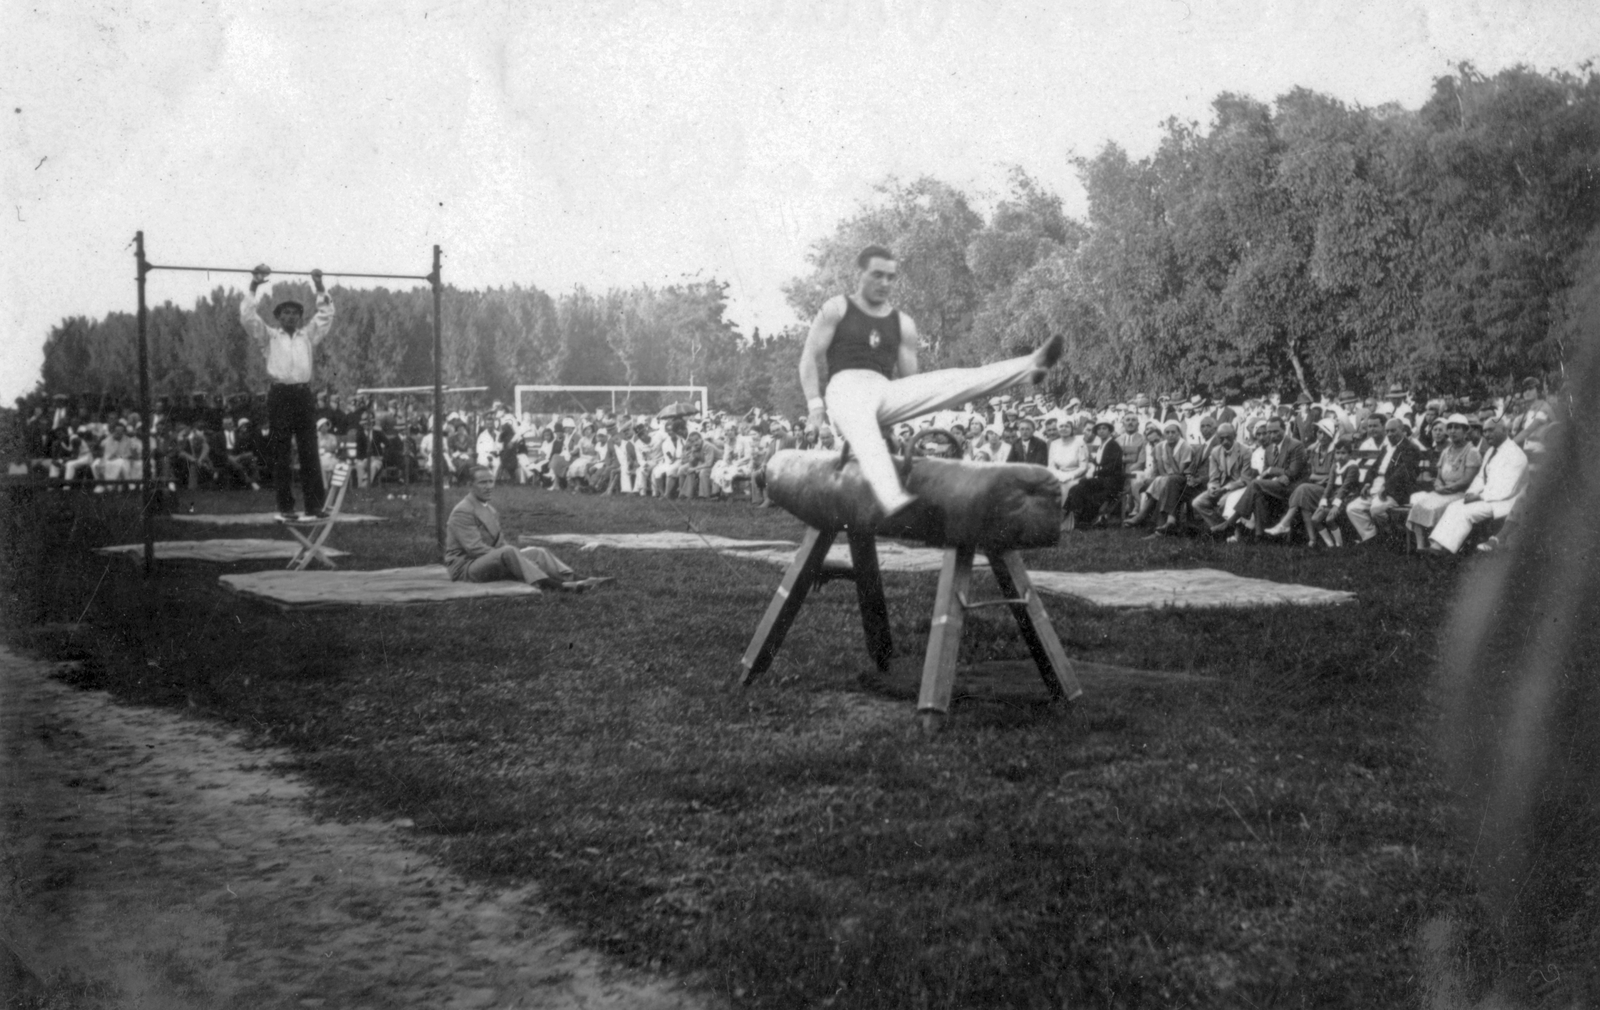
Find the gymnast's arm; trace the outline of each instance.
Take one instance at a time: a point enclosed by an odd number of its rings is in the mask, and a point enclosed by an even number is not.
[[[900,312],[901,335],[896,372],[896,376],[902,378],[917,374],[919,370],[918,355],[920,340],[914,320],[908,315]]]
[[[838,324],[845,314],[845,297],[841,295],[829,299],[818,312],[807,335],[799,365],[800,382],[808,405],[808,428],[819,427],[826,415],[822,399],[827,380],[827,355]]]

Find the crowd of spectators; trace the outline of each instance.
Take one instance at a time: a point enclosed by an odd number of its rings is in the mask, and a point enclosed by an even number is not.
[[[1206,534],[1234,541],[1266,537],[1328,548],[1372,542],[1388,526],[1422,549],[1453,554],[1477,525],[1510,518],[1548,437],[1564,415],[1558,398],[1530,378],[1513,395],[1478,401],[1416,396],[1397,384],[1383,396],[1212,401],[1203,396],[1136,396],[1103,406],[1072,399],[998,396],[885,433],[898,452],[915,436],[924,450],[984,462],[1024,462],[1048,467],[1060,483],[1066,527],[1148,527],[1150,535]],[[451,411],[444,422],[444,469],[453,483],[469,484],[474,466],[495,468],[500,480],[578,493],[742,500],[766,506],[761,475],[766,459],[782,448],[834,447],[833,432],[764,411],[659,417],[606,411],[519,415],[497,402],[483,410]],[[155,480],[170,487],[258,488],[269,480],[264,396],[195,394],[183,401],[157,400],[150,427]],[[27,466],[36,473],[102,491],[143,479],[139,413],[99,398],[58,396],[23,404]],[[378,401],[323,392],[318,398],[319,457],[327,473],[342,459],[352,462],[358,486],[431,480],[433,464],[432,412],[425,403],[397,398]],[[927,428],[944,437],[916,437]]]

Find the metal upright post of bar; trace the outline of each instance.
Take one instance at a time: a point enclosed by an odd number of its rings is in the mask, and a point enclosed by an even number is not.
[[[152,576],[154,566],[153,527],[153,512],[155,505],[154,460],[152,456],[151,429],[153,422],[150,398],[150,384],[147,327],[146,276],[151,268],[145,257],[143,230],[137,232],[134,239],[137,274],[137,322],[141,433],[141,520],[144,550],[144,573],[146,577]]]
[[[432,288],[434,337],[433,344],[434,372],[433,421],[433,473],[436,537],[441,559],[445,548],[444,469],[447,460],[444,450],[442,427],[442,330],[441,307],[441,248],[436,244],[433,248],[432,270],[428,278]]]

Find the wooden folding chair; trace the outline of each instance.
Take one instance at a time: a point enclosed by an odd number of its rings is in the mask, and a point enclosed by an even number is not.
[[[349,485],[352,469],[350,462],[339,462],[333,470],[330,483],[330,496],[327,503],[328,515],[324,518],[290,523],[286,523],[290,532],[300,543],[300,547],[287,566],[290,570],[304,571],[313,560],[320,561],[331,569],[337,566],[322,548],[341,511],[346,491]]]

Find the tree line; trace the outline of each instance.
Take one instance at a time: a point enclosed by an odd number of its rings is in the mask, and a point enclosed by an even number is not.
[[[1370,390],[1394,381],[1461,393],[1499,391],[1525,375],[1558,372],[1580,338],[1566,299],[1600,238],[1600,77],[1590,68],[1542,73],[1520,66],[1488,77],[1465,65],[1438,81],[1422,108],[1358,107],[1300,88],[1267,103],[1231,93],[1217,97],[1209,126],[1169,119],[1154,153],[1137,160],[1112,143],[1074,163],[1088,198],[1083,220],[1066,215],[1060,198],[1019,167],[991,207],[938,178],[890,179],[808,253],[807,270],[783,289],[797,321],[776,335],[742,334],[726,318],[726,284],[716,280],[552,295],[532,286],[443,293],[444,375],[447,384],[484,385],[504,400],[516,384],[706,384],[722,407],[801,410],[794,370],[805,322],[829,295],[851,288],[855,252],[871,241],[889,244],[900,260],[899,302],[919,322],[928,366],[970,364],[1021,351],[1060,331],[1069,345],[1057,392],[1114,399],[1136,390],[1233,396]],[[428,290],[335,290],[340,320],[320,351],[318,378],[337,388],[424,384],[432,380],[432,307]],[[152,376],[158,395],[265,388],[264,364],[237,322],[238,292],[218,288],[188,309],[167,303],[149,311]],[[46,338],[42,391],[137,393],[136,321],[125,312],[100,319],[68,318]]]

